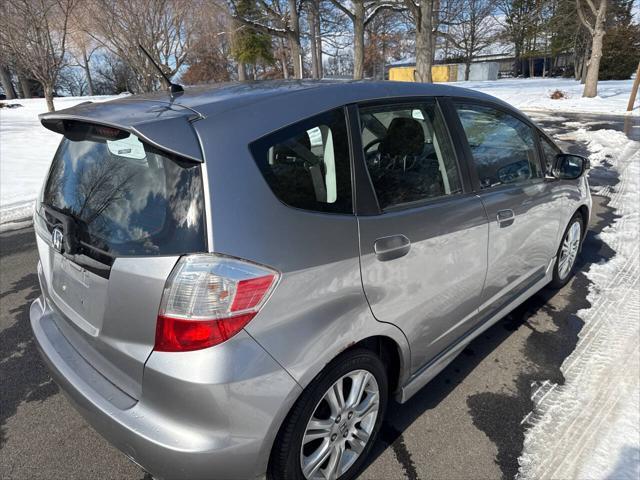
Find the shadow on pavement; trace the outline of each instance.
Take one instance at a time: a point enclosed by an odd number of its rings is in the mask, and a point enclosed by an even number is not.
[[[485,358],[515,331],[522,327],[530,330],[522,353],[532,367],[524,368],[515,381],[517,395],[489,392],[483,392],[467,397],[467,404],[474,426],[483,432],[496,446],[498,452],[495,461],[505,478],[513,479],[518,470],[518,458],[522,451],[526,426],[521,422],[534,406],[531,400],[532,386],[536,383],[545,380],[561,384],[565,381],[560,369],[564,359],[574,350],[583,323],[577,315],[578,311],[591,306],[586,299],[590,282],[584,273],[591,264],[608,261],[615,253],[596,236],[605,226],[611,224],[617,217],[607,205],[608,201],[601,197],[593,202],[602,204],[592,214],[591,224],[576,267],[578,272],[572,281],[559,292],[545,288],[477,338],[450,365],[404,405],[391,402],[377,442],[367,465],[371,464],[387,448],[391,447],[407,478],[414,480],[419,477],[410,452],[404,443],[403,433],[413,422],[427,411],[434,408],[456,388],[476,367]],[[539,328],[528,320],[541,313],[546,314],[552,324]]]
[[[0,332],[0,377],[2,384],[0,391],[0,450],[7,440],[5,424],[16,412],[19,405],[23,402],[41,401],[58,392],[58,387],[51,379],[41,359],[33,340],[29,320],[29,309],[31,302],[37,298],[40,292],[36,273],[29,273],[9,284],[0,294],[1,313],[4,318],[2,323],[10,325]],[[0,236],[0,252],[4,257],[21,252],[35,249],[35,241],[32,229],[25,232],[11,234],[12,242],[8,242],[9,236],[5,235]],[[10,274],[3,264],[2,275]],[[12,296],[17,296],[16,300],[8,301]]]

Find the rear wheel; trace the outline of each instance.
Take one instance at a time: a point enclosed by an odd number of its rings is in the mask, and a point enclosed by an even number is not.
[[[553,279],[550,285],[555,288],[562,288],[571,278],[580,249],[584,230],[582,217],[577,213],[569,223],[566,229],[556,257],[556,261],[553,272]]]
[[[354,478],[362,467],[379,431],[388,398],[386,370],[380,360],[371,350],[359,349],[347,352],[334,360],[305,390],[285,421],[275,442],[269,466],[268,478],[275,479],[315,480],[338,479],[342,480]]]

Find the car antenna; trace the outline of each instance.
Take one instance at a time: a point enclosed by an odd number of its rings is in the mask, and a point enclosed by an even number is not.
[[[143,46],[139,43],[139,47],[149,60],[155,67],[166,82],[168,86],[169,91],[171,95],[181,93],[185,91],[182,86],[178,84],[173,83],[169,78],[162,70]]]

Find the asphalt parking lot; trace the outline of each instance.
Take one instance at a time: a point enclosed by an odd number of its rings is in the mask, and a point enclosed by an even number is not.
[[[475,340],[453,363],[405,405],[391,404],[370,464],[360,478],[367,479],[479,479],[514,478],[527,424],[520,423],[533,406],[530,399],[533,384],[543,380],[562,382],[561,363],[574,347],[582,323],[575,314],[587,305],[588,280],[581,272],[561,291],[543,290]],[[33,229],[28,228],[0,235],[0,479],[140,479],[151,478],[95,433],[75,411],[49,376],[34,345],[28,322],[29,305],[39,294],[35,267],[37,262]],[[591,225],[578,268],[585,270],[593,262],[606,261],[614,253],[597,238],[597,233],[615,218],[604,197],[595,196]],[[616,176],[604,171],[592,173],[594,182],[615,184]],[[562,129],[563,121],[548,119],[543,122],[546,128]],[[613,128],[610,122],[601,128]]]

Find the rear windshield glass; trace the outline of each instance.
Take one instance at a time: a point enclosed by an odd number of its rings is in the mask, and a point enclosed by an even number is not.
[[[143,143],[134,134],[112,140],[95,139],[75,141],[64,139],[54,159],[44,191],[42,202],[44,206],[73,218],[77,228],[78,239],[85,248],[82,253],[92,256],[90,251],[98,249],[112,256],[176,254],[205,251],[205,232],[203,214],[203,191],[200,165],[182,161]],[[50,232],[57,221],[45,214]]]

